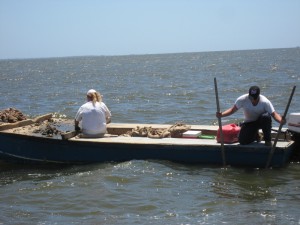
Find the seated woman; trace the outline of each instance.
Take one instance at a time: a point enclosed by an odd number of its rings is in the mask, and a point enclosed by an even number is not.
[[[79,123],[81,120],[82,135],[81,133],[80,137],[85,137],[94,138],[103,137],[107,131],[106,129],[106,125],[111,122],[111,113],[107,107],[102,101],[102,98],[99,92],[92,89],[87,92],[87,102],[80,107],[75,117],[75,130],[80,130]]]

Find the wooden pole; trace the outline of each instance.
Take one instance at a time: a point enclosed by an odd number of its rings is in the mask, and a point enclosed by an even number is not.
[[[283,122],[285,120],[286,116],[287,113],[293,96],[296,88],[296,86],[294,86],[292,91],[287,105],[284,113],[282,117],[282,121],[281,122],[276,136],[272,147],[270,152],[268,158],[266,165],[266,169],[267,168],[269,167],[274,153],[279,136],[281,132],[282,126],[284,125]]]
[[[220,134],[221,142],[221,149],[223,165],[225,168],[226,164],[225,154],[224,145],[224,141],[222,127],[222,122],[220,117],[218,117],[219,130]],[[216,78],[214,78],[215,93],[216,99],[217,111],[219,114],[220,110],[219,99],[218,95],[218,91],[217,82]]]

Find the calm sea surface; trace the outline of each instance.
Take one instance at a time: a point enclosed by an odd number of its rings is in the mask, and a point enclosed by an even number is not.
[[[285,168],[267,170],[188,165],[178,164],[166,161],[133,161],[121,163],[105,163],[92,165],[60,167],[24,166],[8,165],[0,162],[0,224],[273,224],[300,224],[300,163],[291,163]],[[113,113],[113,122],[154,123],[173,124],[178,121],[190,124],[218,124],[215,115],[216,107],[213,78],[217,77],[221,111],[231,106],[239,95],[246,93],[251,85],[261,86],[261,92],[269,98],[278,112],[283,114],[293,86],[298,86],[288,112],[300,112],[300,48],[284,49],[194,53],[176,54],[82,57],[12,60],[0,60],[0,110],[10,107],[16,108],[31,117],[51,112],[61,117],[74,118],[76,111],[84,103],[87,90],[93,88],[101,92],[105,102]],[[238,121],[244,118],[241,111],[230,117],[223,119],[224,123]]]

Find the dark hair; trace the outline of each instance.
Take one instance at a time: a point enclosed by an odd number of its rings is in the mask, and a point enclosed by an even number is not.
[[[249,90],[249,96],[250,96],[255,100],[259,97],[260,93],[260,88],[257,86],[251,86]]]

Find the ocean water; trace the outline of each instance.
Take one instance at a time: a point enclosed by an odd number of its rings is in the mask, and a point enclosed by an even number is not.
[[[261,169],[224,168],[208,166],[178,164],[166,161],[138,161],[134,160],[122,163],[105,163],[92,165],[60,167],[49,167],[0,164],[0,224],[300,224],[299,210],[300,163],[294,162],[281,169],[259,170]],[[52,112],[61,117],[73,118],[80,105],[84,104],[86,91],[93,88],[101,92],[106,104],[112,112],[112,122],[123,123],[158,123],[173,124],[180,121],[189,124],[218,124],[215,117],[216,105],[213,78],[217,77],[221,111],[231,107],[237,97],[247,92],[251,85],[259,85],[262,93],[271,100],[277,112],[283,114],[293,87],[297,86],[289,111],[299,113],[300,48],[280,49],[148,55],[112,56],[4,60],[0,60],[0,110],[10,107],[16,108],[31,117]],[[230,117],[222,119],[224,123],[241,121],[243,117],[242,112],[238,112]]]

